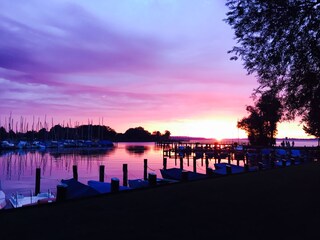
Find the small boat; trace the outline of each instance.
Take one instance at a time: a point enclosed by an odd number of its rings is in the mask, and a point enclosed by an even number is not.
[[[89,180],[88,182],[88,186],[89,186],[97,191],[102,194],[111,192],[111,183],[97,181],[93,180]],[[123,186],[119,186],[119,191],[127,190],[131,190],[129,189],[131,188]]]
[[[177,168],[171,168],[169,169],[160,169],[161,174],[164,179],[170,179],[179,181],[182,180],[182,171],[184,171],[183,169]],[[205,174],[197,173],[196,172],[186,171],[188,175],[188,180],[192,180],[203,179],[209,177]]]
[[[215,170],[213,172],[217,174],[223,175],[227,175],[227,166],[230,166],[231,168],[231,174],[236,174],[245,172],[245,168],[244,167],[232,164],[224,163],[216,163],[214,164]],[[256,171],[257,169],[257,167],[249,167],[249,171]]]
[[[4,192],[2,190],[1,183],[1,179],[0,181],[0,210],[4,208],[6,205],[7,200],[6,202],[6,196]]]
[[[0,191],[0,210],[4,208],[5,208],[6,204],[6,201],[5,194],[1,189]]]
[[[288,158],[287,157],[287,151],[284,149],[276,149],[275,156],[276,156],[276,160],[280,160]]]
[[[101,193],[90,186],[84,184],[78,181],[73,178],[70,179],[65,180],[61,180],[61,183],[66,186],[67,190],[66,197],[66,199],[73,199],[86,197],[99,195]]]
[[[130,145],[132,146],[127,146],[126,149],[129,153],[136,154],[141,154],[150,149],[146,146],[134,145]]]
[[[55,196],[49,191],[47,192],[40,193],[34,196],[25,196],[22,194],[13,194],[9,199],[10,202],[13,207],[16,208],[27,206],[40,204],[43,203],[50,203],[55,201]]]
[[[2,141],[0,147],[1,145],[0,149],[1,148],[5,150],[9,150],[14,149],[16,148],[14,144],[7,141]]]
[[[101,140],[98,142],[99,146],[104,147],[111,147],[109,148],[114,147],[114,143],[112,141],[106,140]]]
[[[150,187],[150,182],[148,180],[140,179],[134,179],[132,180],[128,180],[129,187],[133,189],[140,188]],[[158,178],[156,180],[156,185],[168,184],[169,183],[178,182],[173,180],[168,179],[164,179]]]

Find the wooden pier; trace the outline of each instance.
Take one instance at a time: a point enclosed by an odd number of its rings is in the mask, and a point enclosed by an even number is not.
[[[259,166],[259,163],[266,162],[271,165],[275,162],[277,157],[276,155],[277,149],[282,149],[288,153],[285,156],[285,160],[289,161],[293,158],[291,155],[291,151],[299,151],[306,158],[313,158],[320,159],[320,152],[319,148],[315,147],[260,147],[245,145],[240,146],[235,143],[228,142],[222,143],[214,142],[216,143],[187,142],[178,142],[175,141],[171,142],[162,142],[156,144],[162,147],[163,154],[163,158],[171,159],[172,158],[176,160],[183,158],[189,159],[214,160],[215,163],[223,161],[228,161],[229,164],[235,161],[238,167],[242,161],[242,165],[246,164]]]

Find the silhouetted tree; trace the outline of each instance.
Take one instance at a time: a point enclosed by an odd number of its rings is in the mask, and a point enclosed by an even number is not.
[[[159,141],[161,139],[161,135],[160,131],[154,131],[152,134],[153,140],[155,141]]]
[[[164,137],[164,139],[168,140],[170,138],[171,134],[171,132],[167,130],[166,130],[163,137]]]
[[[48,131],[44,128],[42,128],[42,130],[41,128],[37,134],[37,138],[40,140],[47,140],[48,136]]]
[[[311,105],[310,109],[303,119],[305,125],[303,127],[304,130],[307,134],[312,135],[318,138],[318,146],[320,142],[320,92],[314,99],[311,103]]]
[[[280,120],[282,115],[282,106],[280,101],[273,92],[268,91],[262,94],[260,98],[255,102],[255,106],[247,106],[247,110],[250,116],[244,118],[237,123],[237,127],[242,129],[247,132],[249,141],[251,145],[272,146],[275,142],[275,137],[277,133],[277,124]]]
[[[60,125],[55,125],[55,126],[51,128],[49,132],[51,137],[51,139],[55,140],[59,140],[64,139],[64,131],[62,126]]]
[[[0,140],[4,140],[8,138],[8,134],[5,128],[4,127],[0,127]]]
[[[317,130],[312,126],[319,125],[320,118],[315,114],[318,110],[315,98],[319,95],[320,87],[320,0],[285,0],[279,1],[273,0],[269,1],[261,0],[227,0],[227,5],[229,8],[226,21],[235,31],[235,37],[238,43],[230,52],[236,54],[230,58],[235,60],[240,56],[249,74],[256,73],[258,78],[258,81],[260,85],[256,92],[260,92],[270,88],[280,92],[286,109],[286,115],[287,119],[292,119],[296,116],[302,116],[303,121],[307,121],[305,130],[310,134],[317,135]]]
[[[129,128],[124,134],[125,139],[129,141],[150,141],[151,139],[151,133],[147,131],[142,127],[138,127],[134,128]]]

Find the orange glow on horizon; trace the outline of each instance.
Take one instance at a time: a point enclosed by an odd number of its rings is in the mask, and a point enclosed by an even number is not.
[[[145,129],[151,132],[158,130],[164,133],[165,130],[169,130],[171,132],[171,136],[184,136],[193,137],[212,138],[218,141],[225,139],[230,139],[247,138],[246,131],[236,128],[237,120],[231,117],[230,118],[220,119],[219,118],[213,119],[186,119],[178,121],[165,123],[146,123]],[[309,136],[303,131],[302,126],[297,122],[285,122],[278,125],[278,131],[277,138],[314,138],[313,136]]]
[[[146,129],[152,129],[151,132],[157,129],[161,132],[168,130],[170,131],[172,136],[183,136],[194,137],[213,138],[219,141],[226,138],[245,138],[247,137],[244,131],[237,128],[236,125],[236,121],[232,118],[221,119],[215,118],[217,119],[186,119],[178,121],[158,124],[158,123],[146,124]]]

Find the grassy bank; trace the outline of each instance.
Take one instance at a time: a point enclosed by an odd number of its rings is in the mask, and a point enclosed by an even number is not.
[[[282,238],[307,239],[312,236],[316,239],[320,236],[318,229],[318,225],[320,217],[320,162],[315,162],[303,165],[230,176],[216,179],[210,179],[185,183],[180,183],[148,189],[130,191],[90,198],[46,205],[7,210],[0,213],[1,234],[3,239],[18,239],[25,237],[36,239],[126,239],[207,239],[238,239],[242,237],[249,237],[253,239],[277,239]]]

